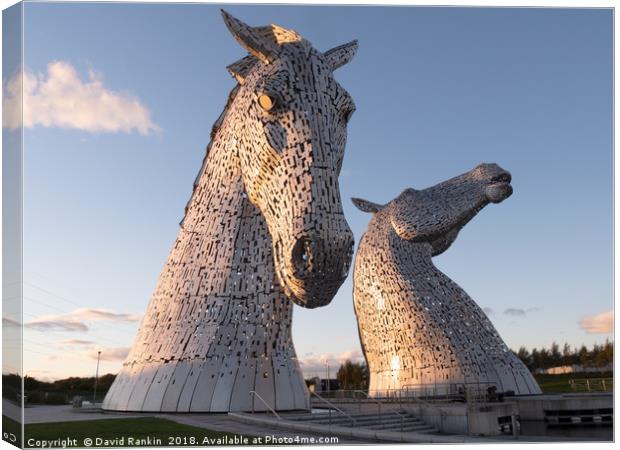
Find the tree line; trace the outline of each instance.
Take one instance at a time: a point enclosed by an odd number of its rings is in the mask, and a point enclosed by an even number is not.
[[[545,348],[534,348],[530,351],[523,346],[515,353],[533,373],[538,369],[547,369],[552,367],[577,365],[586,368],[601,368],[613,362],[613,343],[608,340],[603,344],[594,344],[589,350],[585,345],[573,348],[566,342],[561,349],[558,344],[554,342],[549,349]],[[341,389],[350,390],[364,390],[368,388],[369,382],[369,371],[365,362],[353,362],[347,359],[339,368],[336,376],[340,384]]]
[[[42,381],[30,376],[25,376],[23,381],[26,403],[45,404],[63,404],[72,401],[73,397],[78,396],[82,396],[86,400],[91,400],[94,393],[94,385],[95,377],[71,377],[50,382]],[[21,377],[16,374],[3,374],[3,397],[15,400],[19,400],[21,389]],[[97,401],[101,401],[111,386],[116,376],[113,374],[107,374],[99,377],[97,381]]]
[[[516,354],[531,371],[561,366],[570,366],[577,365],[586,368],[601,368],[613,362],[613,352],[614,344],[607,339],[604,344],[594,344],[590,350],[585,345],[573,348],[566,342],[562,348],[554,341],[550,348],[534,348],[530,351],[524,347],[519,348]]]

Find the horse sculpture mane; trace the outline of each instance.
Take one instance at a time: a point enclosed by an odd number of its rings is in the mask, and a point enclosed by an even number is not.
[[[471,171],[424,190],[407,189],[385,206],[359,199],[353,199],[357,207],[374,215],[361,241],[355,258],[354,279],[354,303],[362,347],[369,366],[370,378],[369,392],[373,395],[384,395],[395,389],[401,392],[423,390],[429,395],[463,392],[472,385],[485,391],[493,385],[499,391],[513,391],[518,394],[541,393],[540,388],[527,368],[507,347],[481,308],[456,284],[434,266],[430,258],[447,250],[463,227],[483,208],[490,203],[499,203],[512,194],[510,174],[494,164],[482,164]]]
[[[212,128],[211,141],[197,177],[177,237],[162,272],[129,355],[102,405],[105,410],[138,411],[202,412],[305,409],[309,407],[308,394],[291,339],[292,303],[312,309],[329,303],[347,275],[352,255],[353,237],[342,211],[338,180],[345,145],[347,121],[355,108],[351,99],[331,73],[354,57],[356,41],[322,53],[293,31],[274,25],[253,28],[223,12],[224,22],[237,41],[251,54],[227,67],[239,84],[232,89],[225,109]]]

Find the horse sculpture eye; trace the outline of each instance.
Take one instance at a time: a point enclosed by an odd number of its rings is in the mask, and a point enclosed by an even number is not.
[[[264,93],[259,95],[258,100],[260,106],[266,111],[270,111],[275,107],[276,103],[276,99],[274,96]]]

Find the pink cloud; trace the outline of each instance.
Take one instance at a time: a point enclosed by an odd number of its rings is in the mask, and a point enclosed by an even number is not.
[[[586,316],[579,321],[580,327],[585,331],[590,334],[607,334],[613,332],[613,310],[609,310],[596,315]]]
[[[28,70],[17,74],[4,84],[3,114],[3,126],[10,129],[17,129],[22,126],[29,128],[37,126],[77,129],[90,132],[122,132],[129,133],[134,130],[143,135],[159,131],[159,127],[152,122],[149,110],[135,97],[131,94],[109,90],[104,85],[101,76],[90,69],[87,80],[83,80],[72,65],[65,61],[55,61],[48,64],[46,74],[36,74]],[[22,92],[23,94],[23,125],[22,122]]]
[[[58,330],[74,332],[85,332],[89,330],[87,322],[101,322],[99,321],[129,323],[140,321],[140,316],[126,313],[118,313],[110,310],[90,308],[80,308],[68,313],[56,315],[45,315],[25,323],[25,327],[42,331],[55,329]]]

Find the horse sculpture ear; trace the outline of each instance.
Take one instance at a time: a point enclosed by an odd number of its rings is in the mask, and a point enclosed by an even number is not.
[[[364,212],[375,213],[379,211],[385,207],[385,205],[381,205],[363,199],[357,198],[352,198],[351,200],[357,208]]]
[[[224,22],[233,36],[249,53],[265,63],[270,63],[276,58],[279,50],[277,43],[274,39],[272,27],[258,27],[254,28],[237,19],[225,11],[221,10]]]
[[[247,75],[258,61],[257,58],[252,55],[249,55],[230,65],[226,68],[231,75],[241,84],[243,84]]]
[[[358,47],[358,40],[354,40],[350,42],[339,46],[325,52],[324,51],[324,55],[327,59],[333,70],[335,70],[351,61],[355,55],[357,51]]]

